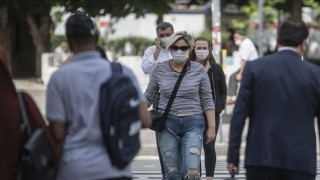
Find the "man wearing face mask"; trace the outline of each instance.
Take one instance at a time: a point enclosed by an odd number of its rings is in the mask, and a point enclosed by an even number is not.
[[[246,32],[242,30],[237,30],[234,35],[234,39],[235,43],[239,46],[238,52],[240,61],[240,66],[239,70],[234,73],[230,76],[228,90],[228,95],[227,104],[233,104],[235,101],[235,97],[237,94],[238,87],[238,83],[241,79],[243,70],[247,62],[250,61],[257,59],[259,57],[258,52],[253,42],[246,36]]]
[[[172,59],[171,55],[166,48],[170,40],[170,36],[174,33],[174,29],[172,25],[172,24],[165,22],[159,24],[156,28],[157,36],[157,38],[155,38],[155,45],[149,47],[145,50],[141,66],[142,69],[145,74],[150,74],[153,70],[157,63]]]
[[[172,59],[172,55],[170,53],[166,48],[169,42],[174,31],[173,25],[167,22],[161,22],[156,28],[157,38],[155,38],[155,45],[149,47],[145,50],[142,61],[141,67],[144,73],[150,75],[152,72],[154,68],[158,63]],[[161,168],[161,171],[164,179],[164,169],[162,161],[162,158],[160,154],[160,150],[158,144],[157,131],[156,133],[157,145],[157,149],[159,156]],[[159,101],[159,94],[154,101],[153,104],[153,109],[156,109],[158,105]]]

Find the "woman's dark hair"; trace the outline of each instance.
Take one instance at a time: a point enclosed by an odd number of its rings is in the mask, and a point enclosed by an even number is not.
[[[292,20],[289,20],[285,21],[279,25],[278,34],[278,41],[280,45],[285,46],[297,47],[298,46],[303,42],[303,40],[307,39],[308,35],[309,35],[309,31],[306,25],[303,21]]]
[[[209,49],[209,54],[207,58],[203,61],[205,65],[205,62],[206,64],[208,60],[210,64],[215,63],[215,60],[212,53],[213,47],[212,48],[212,44],[207,38],[201,37],[199,37],[195,39],[194,42],[194,46],[192,50],[190,55],[190,59],[193,61],[196,61],[196,52],[195,54],[196,42],[199,41],[206,41],[208,44],[209,48],[208,51]]]

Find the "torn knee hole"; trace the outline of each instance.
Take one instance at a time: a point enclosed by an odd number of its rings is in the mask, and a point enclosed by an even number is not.
[[[188,172],[185,178],[185,179],[189,179],[187,180],[192,179],[199,179],[200,175],[199,171],[196,169],[192,169],[188,170]]]
[[[190,153],[196,154],[200,155],[200,150],[196,147],[191,147],[190,149]]]

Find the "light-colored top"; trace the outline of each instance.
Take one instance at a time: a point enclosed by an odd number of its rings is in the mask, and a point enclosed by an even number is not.
[[[63,154],[61,158],[59,166],[58,179],[63,180],[78,179],[76,180],[102,179],[126,176],[131,177],[131,169],[130,165],[121,171],[111,166],[108,154],[102,142],[102,136],[100,127],[99,108],[98,106],[100,86],[104,82],[111,76],[111,67],[110,63],[102,59],[97,51],[86,51],[74,55],[70,63],[63,66],[53,74],[49,82],[47,89],[46,116],[49,121],[66,123],[67,133],[63,148]],[[131,77],[140,94],[140,99],[143,100],[145,99],[139,88],[138,83],[132,71],[123,67],[123,72]]]
[[[172,56],[170,52],[166,50],[161,48],[161,49],[158,56],[157,60],[155,60],[153,55],[156,50],[156,46],[154,45],[149,47],[145,50],[142,61],[141,66],[142,69],[145,74],[151,74],[154,68],[158,63],[172,59]]]
[[[56,48],[55,47],[54,54],[54,66],[58,66],[62,65],[64,61],[68,58],[70,54],[63,51],[61,47],[60,46]]]
[[[255,47],[254,43],[248,38],[245,38],[241,43],[239,47],[239,50],[238,50],[240,58],[241,59],[245,61],[251,61],[256,59],[260,57],[259,56],[256,48]]]
[[[201,64],[191,61],[190,67],[188,69],[181,83],[176,96],[174,100],[171,108],[169,114],[174,115],[188,115],[201,114],[206,110],[215,108],[212,96],[212,92],[209,79],[207,73]],[[145,93],[144,93],[146,97],[149,104],[150,105],[154,100],[160,90],[160,101],[158,107],[164,110],[166,107],[170,96],[172,92],[180,73],[173,70],[170,65],[170,61],[165,61],[157,65],[151,75],[151,78]]]

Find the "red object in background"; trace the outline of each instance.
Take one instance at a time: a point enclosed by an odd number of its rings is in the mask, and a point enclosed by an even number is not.
[[[110,23],[107,21],[100,21],[99,26],[102,27],[109,27]]]
[[[220,26],[212,26],[212,32],[219,32],[220,30]]]

